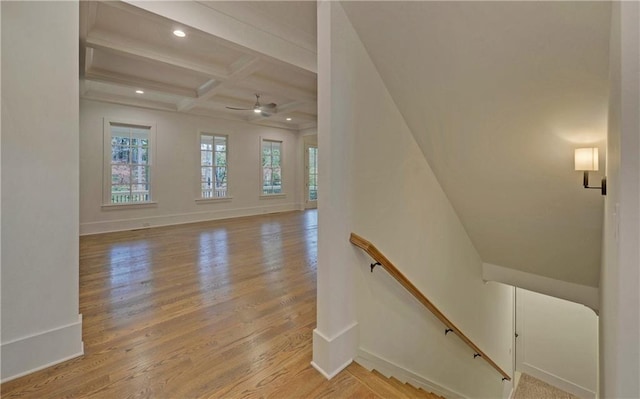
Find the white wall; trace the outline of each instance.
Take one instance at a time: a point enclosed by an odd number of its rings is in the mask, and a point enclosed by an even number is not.
[[[81,317],[78,313],[78,180],[79,172],[78,153],[78,43],[79,15],[77,2],[2,2],[2,227],[2,332],[2,356],[1,379],[6,380],[82,353]]]
[[[203,117],[83,100],[80,105],[80,233],[84,234],[225,218],[300,209],[301,205],[300,182],[296,170],[301,168],[298,150],[300,140],[296,131],[259,126],[241,122]],[[156,123],[156,155],[153,167],[156,178],[153,190],[153,200],[158,202],[156,206],[140,208],[102,208],[103,132],[103,121],[105,117],[116,120],[121,119]],[[195,201],[199,194],[199,130],[229,135],[228,170],[228,181],[229,193],[233,198],[228,201],[201,203]],[[280,198],[261,199],[260,137],[283,141],[283,190],[287,196]]]
[[[640,166],[638,154],[640,150],[639,90],[640,82],[640,5],[636,2],[613,2],[612,13],[610,53],[610,95],[607,149],[607,167],[608,191],[605,202],[603,257],[600,288],[600,398],[640,398],[640,348],[639,305],[640,277],[639,273],[640,255],[638,249],[640,245],[640,197],[639,186]]]
[[[319,130],[320,168],[319,229],[333,233],[319,236],[318,291],[318,329],[323,328],[321,310],[329,314],[332,321],[342,318],[345,327],[350,316],[349,299],[339,290],[356,288],[359,359],[369,366],[384,365],[421,377],[448,396],[501,397],[511,386],[501,381],[502,376],[481,359],[473,359],[473,351],[455,336],[444,334],[445,327],[380,268],[371,274],[369,268],[370,258],[356,247],[347,248],[348,233],[352,231],[371,241],[470,338],[512,376],[513,289],[499,284],[483,284],[481,260],[430,168],[339,3],[321,4],[330,10],[330,17],[319,14],[319,30],[330,26],[330,36],[319,35],[319,94],[320,126]],[[328,274],[326,281],[337,283],[325,292],[320,280],[323,272]],[[323,65],[325,46],[329,46],[330,65]],[[327,163],[340,163],[343,168],[339,171],[328,168]],[[330,108],[324,108],[326,97],[330,98]],[[345,177],[349,188],[342,187]],[[314,346],[314,359],[319,356]],[[326,310],[324,304],[333,304]]]
[[[596,398],[598,374],[598,317],[593,311],[582,305],[545,295],[521,289],[516,289],[518,346],[517,347],[517,370],[526,373],[585,399]]]

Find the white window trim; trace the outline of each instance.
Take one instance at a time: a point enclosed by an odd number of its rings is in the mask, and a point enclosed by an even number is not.
[[[224,196],[226,197],[208,198],[196,198],[195,201],[198,204],[214,203],[225,202],[229,202],[234,198],[231,196]]]
[[[260,136],[259,147],[259,155],[258,159],[259,173],[259,199],[273,199],[286,198],[287,195],[285,191],[286,186],[284,176],[284,140]],[[280,158],[281,180],[281,193],[269,194],[264,194],[263,189],[263,178],[262,153],[262,146],[264,141],[279,142],[280,144]]]
[[[147,208],[156,207],[158,204],[158,202],[152,201],[146,201],[148,202],[130,203],[109,204],[105,204],[101,205],[102,209],[107,210],[111,210],[123,208]]]
[[[195,200],[196,204],[227,202],[231,201],[233,197],[230,193],[229,175],[230,173],[230,135],[226,133],[218,133],[202,129],[198,131],[196,136],[197,144],[196,148],[198,149],[196,160],[197,168],[196,195]],[[207,198],[202,197],[201,178],[201,149],[200,151],[201,143],[201,135],[206,135],[222,137],[226,137],[226,158],[227,162],[226,166],[227,170],[227,189],[225,197]]]
[[[276,194],[260,194],[259,199],[263,200],[266,199],[273,199],[286,198],[287,194],[285,193],[278,193]]]
[[[156,151],[156,124],[152,122],[127,119],[123,118],[105,117],[103,125],[103,182],[102,209],[142,208],[144,207],[157,206],[158,202],[155,197],[155,188],[157,180],[156,175],[157,173],[155,165]],[[115,204],[111,203],[111,150],[111,124],[128,125],[149,128],[149,147],[148,151],[150,172],[149,195],[150,201],[135,203],[127,203]]]

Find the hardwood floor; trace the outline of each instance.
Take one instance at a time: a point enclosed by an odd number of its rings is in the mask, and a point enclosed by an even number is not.
[[[355,364],[328,382],[310,366],[313,331],[316,315],[317,211],[305,211],[80,237],[80,311],[83,315],[83,335],[85,355],[1,385],[2,398],[322,398],[382,398],[363,376],[368,373]]]

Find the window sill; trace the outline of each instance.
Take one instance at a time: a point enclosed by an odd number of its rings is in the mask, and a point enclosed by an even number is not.
[[[282,193],[278,194],[263,194],[258,197],[261,199],[279,199],[286,198],[287,194],[285,193]]]
[[[104,204],[100,207],[105,210],[127,209],[138,208],[147,208],[156,207],[159,202],[151,201],[149,202],[133,203],[111,204]]]
[[[195,199],[196,204],[216,203],[219,202],[228,202],[232,200],[234,198],[231,196],[225,196],[227,197],[207,198],[199,198]]]

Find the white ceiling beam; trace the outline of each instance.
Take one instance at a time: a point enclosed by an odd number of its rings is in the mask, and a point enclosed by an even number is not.
[[[85,73],[85,79],[99,81],[116,84],[129,87],[146,89],[178,95],[185,97],[189,97],[194,98],[196,95],[195,90],[174,86],[159,82],[108,71],[96,69],[92,69]]]
[[[246,121],[242,116],[233,114],[226,112],[217,110],[213,110],[201,107],[197,107],[190,110],[185,113],[189,114],[194,115],[204,116],[221,119],[234,121],[247,123]]]
[[[178,107],[179,111],[188,111],[193,108],[202,104],[217,94],[222,88],[225,82],[223,81],[217,81],[207,87],[205,91],[201,92],[201,91],[198,92],[198,96],[195,98],[185,99],[180,103]]]
[[[184,59],[183,57],[176,57],[166,52],[162,52],[157,49],[150,50],[148,46],[128,39],[124,40],[113,36],[91,32],[85,41],[87,47],[102,50],[114,51],[136,59],[142,59],[154,62],[161,63],[177,67],[193,72],[204,74],[214,79],[219,79],[223,80],[228,78],[228,74],[225,67],[212,65]]]
[[[289,23],[275,18],[271,15],[267,14],[262,10],[256,9],[250,2],[240,1],[198,1],[203,5],[248,24],[262,31],[270,33],[296,45],[304,48],[310,51],[316,52],[317,44],[316,36],[302,29],[295,27]]]
[[[95,25],[97,17],[97,13],[98,3],[94,1],[81,1],[79,5],[79,11],[81,16],[80,21],[80,38],[83,42]]]
[[[197,92],[196,90],[198,96],[200,96],[202,95],[212,88],[212,86],[216,84],[218,81],[214,79],[210,79],[199,87],[198,86]]]
[[[246,54],[237,60],[231,65],[229,69],[230,77],[241,78],[249,75],[256,71],[258,65],[261,59],[256,56]]]
[[[264,30],[242,20],[237,16],[232,16],[215,9],[215,2],[200,3],[195,2],[151,1],[125,0],[125,2],[150,12],[213,35],[233,44],[246,48],[245,52],[265,55],[313,72],[317,72],[317,55],[315,49],[311,50],[291,41],[280,32],[273,32]]]
[[[197,98],[182,101],[179,105],[179,111],[187,111],[209,100],[218,94],[223,89],[236,84],[259,69],[261,62],[261,57],[245,55],[231,65],[228,77],[224,80],[221,80],[208,84],[209,82],[199,88]]]
[[[172,104],[140,98],[131,98],[126,96],[97,92],[90,90],[86,90],[81,97],[85,99],[132,106],[167,111],[177,111],[176,106]]]
[[[87,91],[87,89],[86,84],[84,79],[81,79],[79,83],[80,93],[81,98]]]
[[[101,5],[116,8],[137,16],[137,17],[152,21],[156,24],[165,26],[172,29],[175,25],[176,22],[186,27],[190,25],[172,16],[166,17],[131,4],[128,4],[124,1],[107,1],[101,3]],[[243,54],[248,54],[256,56],[260,56],[261,54],[252,50],[227,40],[221,37],[217,37],[216,44],[231,50],[239,52]],[[189,36],[194,35],[207,40],[211,38],[211,34],[197,29],[193,30],[189,30]]]
[[[87,72],[91,70],[93,66],[93,62],[94,50],[91,48],[86,48],[85,52],[85,56],[83,73],[86,77]]]
[[[260,93],[269,94],[279,97],[283,97],[302,102],[316,102],[317,97],[316,93],[305,90],[278,82],[259,76],[252,76],[236,83],[237,86],[248,89],[254,90]]]

